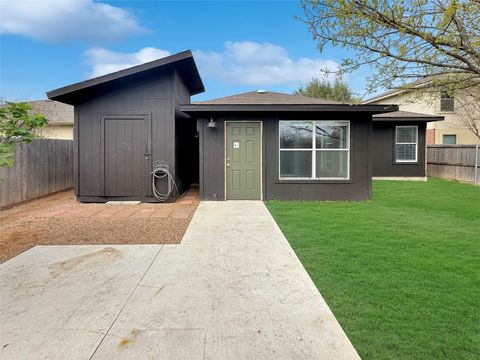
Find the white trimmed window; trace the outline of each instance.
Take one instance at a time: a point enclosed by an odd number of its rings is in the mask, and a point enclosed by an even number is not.
[[[417,162],[418,156],[418,126],[397,126],[396,129],[395,140],[396,138],[395,151],[395,158],[396,162]]]
[[[286,180],[320,180],[324,179],[333,180],[342,180],[349,179],[350,159],[350,121],[279,121],[279,178]]]

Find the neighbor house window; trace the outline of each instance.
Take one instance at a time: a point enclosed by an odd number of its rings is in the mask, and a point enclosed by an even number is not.
[[[395,156],[396,162],[417,162],[418,144],[418,126],[397,126],[396,129],[395,140],[396,138]]]
[[[449,92],[445,91],[441,92],[440,110],[446,112],[453,112],[454,110],[454,95]]]
[[[445,144],[452,145],[457,144],[457,136],[453,134],[454,135],[443,135],[443,144]]]
[[[350,121],[279,121],[280,179],[349,179],[350,148]]]

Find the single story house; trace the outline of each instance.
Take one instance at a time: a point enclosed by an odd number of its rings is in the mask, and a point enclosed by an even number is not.
[[[189,97],[205,90],[191,52],[187,51],[154,61],[47,92],[47,98],[74,106],[74,171],[75,193],[81,202],[102,202],[110,200],[139,200],[147,202],[157,202],[156,194],[169,194],[173,200],[193,183],[199,183],[201,200],[261,199],[306,200],[364,200],[371,197],[372,176],[403,176],[402,170],[412,170],[411,176],[425,176],[424,154],[425,122],[432,119],[405,117],[399,120],[386,115],[398,111],[396,105],[355,105],[326,100],[270,92],[261,90],[192,104]],[[159,159],[168,170],[168,176],[155,179],[151,174]],[[170,178],[179,191],[171,192]],[[375,161],[382,162],[376,173]],[[386,138],[376,142],[375,135]],[[387,166],[386,157],[395,164]]]

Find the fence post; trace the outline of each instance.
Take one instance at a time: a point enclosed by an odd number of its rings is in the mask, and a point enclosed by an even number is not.
[[[474,185],[476,186],[478,182],[478,175],[479,157],[479,145],[477,144],[475,148],[475,160],[474,177]]]

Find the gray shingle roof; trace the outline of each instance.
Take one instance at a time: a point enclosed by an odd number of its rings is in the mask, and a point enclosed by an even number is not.
[[[396,111],[387,113],[377,114],[373,115],[373,120],[397,120],[399,121],[406,120],[415,121],[413,120],[424,121],[441,121],[445,118],[442,116],[433,115],[411,112],[398,110],[400,111]]]
[[[266,92],[253,91],[235,95],[199,102],[195,102],[192,104],[207,105],[275,105],[279,104],[292,105],[338,104],[345,104],[338,101],[315,98],[296,95],[287,94],[268,91]]]
[[[426,84],[431,81],[432,77],[430,76],[426,76],[428,77],[418,79],[410,83],[406,84],[407,88],[401,88],[403,87],[398,88],[390,89],[384,92],[370,98],[364,101],[363,104],[370,104],[385,97],[388,97],[400,94],[406,91],[410,91],[411,89],[418,88],[425,84]]]
[[[27,102],[32,106],[32,112],[42,114],[49,120],[49,125],[74,125],[74,107],[70,105],[55,101],[51,100],[35,100]]]

